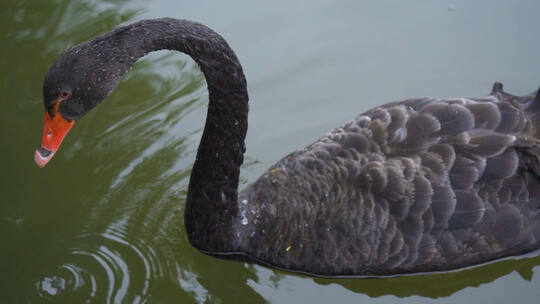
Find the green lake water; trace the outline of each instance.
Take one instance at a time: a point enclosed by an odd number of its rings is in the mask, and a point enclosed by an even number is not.
[[[204,77],[189,56],[162,51],[141,59],[104,103],[77,123],[50,164],[42,170],[34,164],[33,154],[41,139],[43,112],[41,85],[48,68],[65,49],[101,33],[136,20],[166,16],[200,21],[223,35],[236,52],[246,72],[250,97],[250,112],[246,159],[242,172],[241,188],[254,181],[263,171],[286,154],[308,144],[327,131],[375,105],[404,98],[425,96],[452,97],[487,95],[494,81],[503,81],[508,92],[526,94],[540,86],[540,1],[527,1],[329,1],[182,1],[164,0],[142,1],[51,1],[9,0],[0,2],[0,56],[2,71],[0,78],[0,303],[427,303],[537,303],[540,296],[540,257],[523,257],[456,272],[384,279],[321,279],[286,273],[260,266],[216,259],[197,252],[186,240],[183,219],[187,186],[203,124],[208,98]]]

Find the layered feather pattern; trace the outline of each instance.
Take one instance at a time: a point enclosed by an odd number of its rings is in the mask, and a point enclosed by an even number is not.
[[[308,147],[290,154],[276,164],[239,198],[238,242],[247,255],[257,261],[285,269],[326,276],[372,276],[448,270],[489,261],[501,257],[523,253],[540,247],[540,184],[539,171],[540,145],[534,95],[519,97],[505,93],[497,82],[489,97],[472,99],[412,99],[387,104],[370,110],[324,136]]]

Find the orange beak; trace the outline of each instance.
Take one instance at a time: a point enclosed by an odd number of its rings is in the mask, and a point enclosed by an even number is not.
[[[52,112],[52,117],[47,111],[44,116],[43,133],[40,147],[35,151],[34,158],[36,163],[39,167],[43,167],[50,161],[62,142],[64,138],[75,123],[75,121],[70,121],[65,118],[57,111],[60,104],[60,101],[58,101],[51,112]]]

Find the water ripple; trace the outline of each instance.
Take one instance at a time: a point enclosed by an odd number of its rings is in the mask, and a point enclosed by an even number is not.
[[[102,234],[84,234],[79,236],[75,243],[80,245],[71,249],[70,255],[65,263],[58,267],[57,271],[44,277],[36,283],[39,295],[43,299],[55,300],[75,297],[87,302],[93,299],[105,299],[105,303],[147,303],[150,288],[152,283],[166,275],[163,270],[162,262],[167,260],[160,252],[157,245],[140,237],[136,238],[128,234],[126,219],[111,224]]]

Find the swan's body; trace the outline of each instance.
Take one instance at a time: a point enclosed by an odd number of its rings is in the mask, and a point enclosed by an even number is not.
[[[209,106],[207,120],[190,180],[185,219],[189,239],[195,247],[209,254],[260,263],[287,270],[323,276],[372,276],[448,270],[540,249],[540,150],[538,113],[540,98],[534,94],[520,98],[503,92],[502,85],[496,83],[489,97],[474,99],[414,99],[391,103],[372,109],[326,135],[308,147],[292,153],[277,163],[244,192],[237,195],[239,169],[243,160],[244,140],[247,129],[248,96],[245,79],[238,60],[223,38],[203,25],[176,19],[143,20],[115,30],[69,50],[52,66],[44,82],[44,98],[47,111],[42,145],[36,152],[36,160],[41,167],[50,159],[73,123],[104,99],[136,60],[149,52],[162,49],[178,50],[189,54],[199,65],[206,78],[209,91]]]

